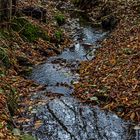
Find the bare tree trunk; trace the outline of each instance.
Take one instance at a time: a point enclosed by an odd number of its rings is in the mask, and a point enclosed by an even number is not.
[[[3,7],[4,7],[3,4],[3,0],[0,0],[0,21],[4,20],[3,19],[4,14]]]
[[[17,4],[17,0],[12,0],[12,15],[15,15],[16,13],[17,7],[16,9]]]
[[[8,21],[11,19],[12,15],[12,0],[0,0],[0,20],[1,22],[5,20]]]

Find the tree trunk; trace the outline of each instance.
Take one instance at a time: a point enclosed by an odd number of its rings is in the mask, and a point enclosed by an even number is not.
[[[0,0],[0,22],[4,21],[7,20],[5,21],[10,21],[12,16],[12,9],[16,10],[15,9],[16,4],[16,0],[11,1],[13,0]],[[15,5],[13,8],[13,3]]]
[[[16,9],[17,4],[17,0],[12,0],[12,15],[15,15],[16,13],[17,7]]]

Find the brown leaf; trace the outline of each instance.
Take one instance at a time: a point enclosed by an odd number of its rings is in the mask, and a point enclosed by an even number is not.
[[[133,120],[134,120],[135,116],[135,115],[134,111],[132,114],[131,112],[130,119]]]

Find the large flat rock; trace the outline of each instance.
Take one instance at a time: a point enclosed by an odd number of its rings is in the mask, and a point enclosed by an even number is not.
[[[118,117],[116,115],[109,112],[102,111],[97,107],[92,107],[84,104],[71,97],[60,97],[62,98],[57,98],[52,100],[47,103],[41,104],[35,104],[31,111],[26,112],[25,117],[30,118],[31,121],[25,124],[22,124],[23,129],[24,127],[24,132],[30,132],[40,140],[129,140],[134,139],[130,136],[129,129],[130,125],[129,123],[124,121]],[[41,123],[38,128],[37,126],[36,128],[35,122],[41,122]]]

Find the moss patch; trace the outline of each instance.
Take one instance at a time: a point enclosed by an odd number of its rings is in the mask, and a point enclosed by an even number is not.
[[[65,23],[65,18],[63,14],[59,13],[55,15],[55,19],[60,27],[62,25]]]
[[[55,32],[55,37],[58,42],[60,42],[62,39],[62,35],[63,37],[62,32],[63,31],[59,30]]]
[[[13,20],[12,29],[16,31],[25,39],[30,42],[32,42],[39,38],[41,38],[45,40],[49,40],[48,37],[47,33],[46,33],[39,27],[35,25],[34,25],[27,20],[23,18],[17,18]]]

